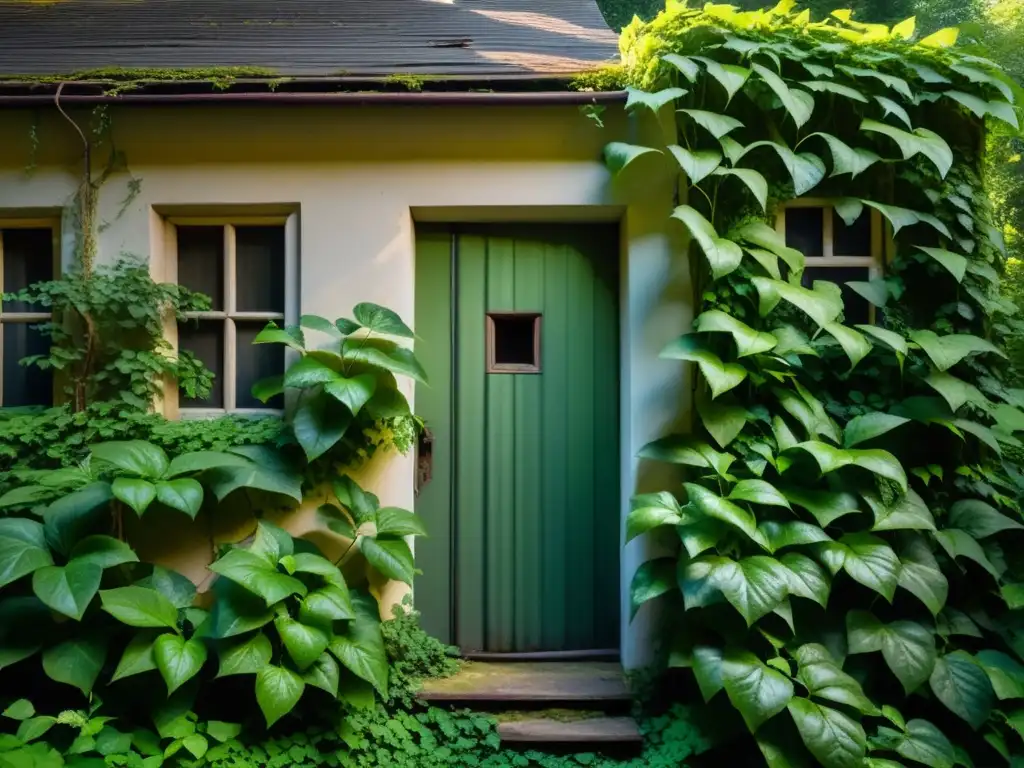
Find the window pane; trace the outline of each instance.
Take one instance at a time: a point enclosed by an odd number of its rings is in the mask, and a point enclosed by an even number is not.
[[[236,373],[237,377],[236,394],[236,404],[238,408],[273,408],[280,409],[284,407],[283,397],[279,395],[264,404],[251,394],[252,385],[262,379],[283,374],[285,369],[284,356],[284,346],[277,344],[266,344],[254,345],[253,340],[266,324],[262,320],[261,321],[236,322],[236,338],[237,354]]]
[[[872,216],[870,211],[865,211],[852,226],[847,226],[843,219],[833,210],[833,254],[837,256],[872,256],[871,229]]]
[[[806,287],[810,288],[815,280],[825,280],[840,284],[844,301],[844,311],[845,321],[847,325],[870,323],[870,303],[846,285],[847,281],[866,281],[870,279],[869,269],[865,267],[807,267],[803,273],[802,284]]]
[[[534,314],[514,315],[498,315],[489,316],[493,327],[488,335],[488,344],[492,347],[488,355],[489,360],[493,363],[494,369],[527,369],[538,370],[540,366],[538,340],[540,316]]]
[[[219,226],[184,226],[177,229],[178,253],[178,283],[192,290],[210,296],[213,310],[223,310],[224,282],[224,228]]]
[[[182,408],[195,407],[220,408],[224,407],[223,390],[224,329],[224,320],[190,320],[179,325],[179,348],[193,353],[215,376],[209,399],[201,400],[187,397],[181,392],[179,404]]]
[[[823,216],[824,212],[823,208],[788,208],[785,212],[785,236],[787,245],[801,251],[806,256],[823,256],[824,223]]]
[[[26,367],[19,364],[20,359],[30,356],[49,353],[49,339],[41,334],[31,323],[6,322],[2,324],[3,338],[3,406],[7,407],[33,405],[51,405],[53,398],[52,375],[50,371],[44,371],[34,366]]]
[[[277,226],[236,227],[236,255],[237,311],[284,312],[285,281],[284,258],[284,228]]]
[[[17,291],[36,283],[53,279],[54,273],[53,232],[49,229],[11,229],[2,231],[3,247],[3,291],[8,292]],[[36,312],[49,311],[45,308],[23,302],[3,302],[3,312]]]

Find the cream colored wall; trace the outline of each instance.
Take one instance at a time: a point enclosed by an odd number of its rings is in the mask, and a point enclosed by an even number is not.
[[[623,510],[630,493],[648,482],[634,456],[642,444],[685,416],[688,397],[682,366],[657,361],[659,349],[690,322],[688,270],[668,237],[671,198],[664,180],[645,185],[646,197],[635,205],[623,205],[623,191],[612,189],[600,158],[604,143],[629,136],[630,127],[622,114],[607,114],[603,131],[573,107],[287,107],[117,108],[111,114],[115,142],[127,159],[131,172],[115,174],[102,189],[98,207],[100,255],[108,260],[127,252],[150,258],[155,277],[163,274],[162,215],[298,211],[299,216],[300,312],[338,317],[362,300],[390,306],[410,322],[414,316],[415,218],[454,221],[497,219],[617,219],[623,221]],[[67,204],[77,190],[81,145],[70,126],[48,109],[39,113],[37,170],[26,175],[32,112],[0,112],[0,217],[28,209],[56,210]],[[171,519],[162,534],[143,544],[146,552],[201,582],[211,553],[204,526]],[[386,505],[414,508],[412,457],[391,457],[370,464],[364,478]],[[628,667],[645,659],[647,622],[628,627],[628,609],[624,609],[623,656]],[[638,542],[626,550],[623,566],[623,597],[628,604],[628,581],[645,552]],[[284,520],[295,534],[305,533],[315,526],[313,503]],[[244,535],[251,523],[243,518],[223,525],[216,535],[229,539]],[[142,179],[141,193],[121,212],[131,177]],[[72,117],[86,124],[89,113],[77,112]]]

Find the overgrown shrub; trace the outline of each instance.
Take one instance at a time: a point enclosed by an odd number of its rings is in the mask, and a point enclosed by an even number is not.
[[[916,41],[913,19],[890,27],[860,23],[844,10],[820,24],[786,0],[771,10],[740,13],[727,6],[673,7],[649,24],[635,23],[623,33],[623,52],[632,89],[627,108],[644,119],[663,118],[664,142],[649,146],[610,144],[605,158],[621,180],[658,172],[678,175],[680,205],[672,215],[691,235],[700,309],[691,332],[667,345],[663,357],[695,363],[700,373],[695,434],[666,437],[646,447],[640,456],[685,467],[683,488],[637,496],[628,524],[628,539],[665,526],[681,544],[677,555],[647,562],[632,580],[633,610],[658,597],[666,604],[673,663],[691,669],[706,699],[728,698],[769,765],[887,766],[906,761],[934,766],[993,765],[1023,751],[1022,541],[1020,473],[1002,454],[1020,446],[1024,401],[1012,383],[1001,341],[1017,329],[1016,307],[998,294],[1006,252],[982,185],[985,119],[1015,123],[1014,86],[993,62],[955,51],[956,30],[944,30]],[[774,227],[775,210],[796,197],[830,199],[847,226],[876,210],[886,221],[894,246],[881,278],[838,285],[821,279],[803,286],[804,254],[786,245]],[[845,291],[875,306],[876,321],[854,325],[843,321]]]

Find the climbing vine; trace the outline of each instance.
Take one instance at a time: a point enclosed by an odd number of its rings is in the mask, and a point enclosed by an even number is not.
[[[993,62],[956,51],[953,28],[916,40],[913,18],[894,26],[858,23],[846,10],[819,24],[785,0],[771,10],[741,13],[723,4],[692,10],[677,2],[649,24],[636,20],[622,34],[631,113],[663,128],[663,143],[608,145],[605,159],[620,181],[667,172],[680,180],[674,218],[689,235],[697,269],[699,311],[691,331],[666,345],[663,358],[695,363],[700,375],[693,433],[666,437],[645,447],[640,457],[683,466],[683,488],[636,496],[628,522],[627,539],[667,527],[679,543],[678,555],[647,561],[632,579],[633,612],[655,598],[665,603],[671,663],[691,669],[705,699],[727,696],[770,766],[822,766],[991,765],[1024,752],[1024,666],[1021,474],[1001,456],[1024,425],[1024,398],[1008,382],[1001,340],[1016,327],[1015,307],[998,295],[1005,250],[980,184],[986,119],[1018,125],[1013,105],[1018,89]],[[804,278],[805,256],[775,230],[775,213],[790,201],[810,195],[828,200],[847,227],[873,215],[888,223],[884,276],[842,284]],[[859,296],[875,307],[872,323],[846,320],[843,296]]]

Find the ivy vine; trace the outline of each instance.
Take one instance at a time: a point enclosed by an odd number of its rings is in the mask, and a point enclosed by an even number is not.
[[[668,527],[680,544],[677,555],[646,562],[632,580],[633,611],[656,598],[668,603],[670,662],[691,669],[705,699],[725,695],[747,726],[768,765],[885,766],[922,763],[929,766],[990,765],[1024,752],[1024,571],[1019,469],[1002,456],[1024,424],[1022,392],[1008,387],[1002,340],[1017,325],[1012,304],[998,295],[1005,250],[981,186],[985,119],[1018,125],[1013,103],[1019,89],[993,62],[957,51],[954,28],[916,40],[914,19],[890,27],[857,22],[846,10],[819,24],[785,0],[769,11],[744,12],[711,3],[696,11],[676,2],[649,24],[636,19],[622,34],[631,114],[667,126],[662,145],[608,144],[605,159],[620,180],[666,172],[678,177],[679,205],[672,215],[689,234],[698,270],[699,312],[690,331],[667,345],[662,357],[695,363],[701,375],[696,404],[700,422],[692,434],[666,436],[642,449],[641,458],[684,466],[682,494],[666,491],[635,496],[626,538]],[[806,261],[773,227],[778,206],[811,194],[829,200],[848,226],[877,210],[892,242],[882,277],[840,285],[824,280],[801,284]],[[854,291],[876,307],[875,323],[845,322],[843,291]]]

